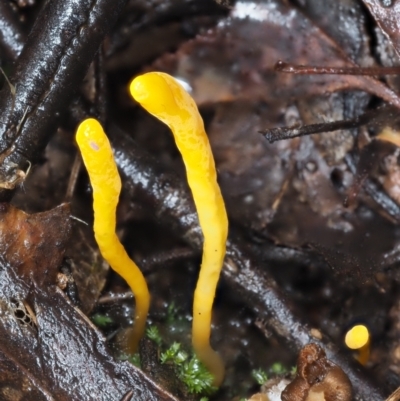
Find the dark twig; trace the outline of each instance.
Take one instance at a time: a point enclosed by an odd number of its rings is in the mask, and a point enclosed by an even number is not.
[[[164,268],[174,265],[179,262],[181,262],[193,258],[195,255],[194,251],[188,247],[182,247],[178,248],[175,248],[171,250],[165,251],[156,252],[146,258],[140,260],[139,264],[144,274],[148,275],[155,272],[161,266]]]
[[[286,341],[294,351],[298,352],[305,344],[312,342],[320,344],[326,351],[329,359],[338,364],[345,370],[353,384],[355,391],[360,399],[371,401],[383,400],[385,398],[380,389],[372,383],[349,356],[340,353],[337,347],[326,338],[320,341],[312,337],[309,327],[300,320],[293,312],[287,299],[268,272],[260,267],[249,249],[244,248],[245,241],[241,237],[230,234],[224,268],[222,274],[223,278],[231,288],[241,294],[243,299],[254,313],[267,324],[269,328]],[[199,227],[195,210],[189,191],[184,181],[158,167],[155,161],[147,155],[119,130],[114,126],[107,130],[111,135],[116,160],[124,179],[124,189],[133,197],[137,196],[137,191],[141,192],[156,212],[156,217],[168,224],[179,232],[192,248],[199,250],[202,243],[202,235]]]
[[[94,62],[94,68],[95,90],[95,101],[94,101],[99,120],[102,124],[106,124],[107,112],[107,83],[106,76],[105,63],[103,51],[103,45],[99,51]]]
[[[342,120],[330,122],[305,125],[299,124],[288,127],[277,127],[260,131],[259,132],[271,143],[282,140],[291,139],[304,136],[335,131],[341,129],[350,129],[357,128],[367,123],[371,118],[366,113],[357,118],[349,120]]]
[[[0,126],[0,200],[9,199],[9,190],[14,188],[17,178],[23,176],[22,172],[27,168],[29,163],[36,160],[53,134],[63,114],[82,80],[104,37],[116,20],[126,0],[97,0],[89,2],[74,0],[49,0],[36,20],[31,33],[21,54],[11,81],[17,88],[15,103],[9,92],[3,90],[0,97],[0,107],[2,118]]]
[[[353,129],[369,123],[377,119],[382,113],[387,111],[386,107],[382,108],[378,108],[367,112],[353,119],[306,125],[299,124],[289,127],[277,127],[260,131],[259,132],[271,143],[278,141],[315,134],[335,131],[341,129]]]
[[[24,46],[26,40],[26,36],[21,27],[21,25],[18,20],[8,1],[0,1],[0,46],[5,52],[7,56],[11,61],[15,61],[20,54]]]

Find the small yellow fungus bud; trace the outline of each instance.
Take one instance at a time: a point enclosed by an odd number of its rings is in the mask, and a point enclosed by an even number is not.
[[[346,334],[345,338],[345,342],[348,348],[353,349],[357,349],[361,348],[368,343],[369,339],[369,333],[367,328],[363,325],[356,325],[351,328]]]
[[[142,273],[138,267],[129,257],[115,232],[116,226],[116,209],[121,189],[121,180],[114,159],[112,150],[109,141],[100,124],[97,120],[91,118],[83,121],[77,129],[76,140],[82,155],[83,161],[88,172],[93,191],[94,227],[94,234],[101,253],[112,269],[125,279],[135,296],[136,303],[135,312],[135,322],[132,337],[129,344],[131,353],[136,350],[138,343],[144,332],[150,301],[150,297],[147,285]]]
[[[353,326],[346,334],[345,337],[345,343],[347,347],[353,350],[358,350],[358,356],[357,358],[360,363],[364,365],[368,362],[370,349],[370,334],[367,327],[361,324]]]
[[[192,192],[204,238],[202,264],[194,296],[192,336],[192,344],[198,357],[214,375],[214,385],[219,386],[224,378],[224,366],[220,357],[211,347],[209,343],[210,338],[212,307],[219,278],[225,256],[228,227],[228,221],[224,203],[217,181],[215,165],[208,138],[204,129],[204,124],[194,100],[175,79],[167,74],[158,72],[152,72],[137,77],[130,83],[130,91],[133,98],[143,106],[147,111],[167,125],[172,130],[177,147],[181,153],[186,168],[187,180]]]

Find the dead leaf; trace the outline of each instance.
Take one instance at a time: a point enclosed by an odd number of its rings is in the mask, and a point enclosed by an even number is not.
[[[39,285],[55,283],[58,270],[63,258],[66,244],[68,240],[71,227],[69,216],[69,205],[65,204],[46,212],[31,214],[27,214],[9,204],[3,203],[0,206],[0,251],[6,260],[16,271],[18,276],[26,279],[30,278]]]

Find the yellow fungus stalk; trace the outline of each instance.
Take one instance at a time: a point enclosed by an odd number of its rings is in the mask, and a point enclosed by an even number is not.
[[[137,77],[130,83],[130,91],[133,98],[146,110],[164,123],[172,130],[177,147],[181,153],[186,168],[187,180],[192,192],[204,238],[202,264],[194,296],[192,336],[192,344],[198,357],[214,375],[214,382],[217,386],[221,384],[224,376],[224,366],[220,357],[211,347],[209,342],[210,338],[212,310],[216,289],[225,256],[228,225],[228,221],[224,203],[217,181],[215,165],[208,138],[204,129],[204,124],[194,100],[175,79],[167,74],[158,72],[152,72]]]
[[[116,228],[116,210],[121,189],[121,180],[114,159],[112,150],[109,141],[97,119],[90,118],[83,121],[77,129],[76,140],[82,155],[83,161],[88,172],[93,192],[94,226],[94,234],[103,258],[108,262],[112,269],[125,279],[135,296],[136,305],[135,310],[135,320],[132,337],[129,346],[131,353],[136,350],[138,343],[144,332],[150,301],[150,297],[146,281],[137,265],[129,257],[115,232]]]

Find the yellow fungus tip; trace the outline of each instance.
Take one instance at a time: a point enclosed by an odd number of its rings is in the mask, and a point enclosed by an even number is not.
[[[148,96],[148,91],[145,84],[144,80],[142,76],[139,76],[132,80],[129,88],[131,93],[132,97],[136,99],[136,101],[140,103],[145,100]]]
[[[86,139],[92,137],[92,133],[94,132],[103,131],[103,129],[101,125],[96,119],[92,118],[87,118],[80,123],[78,127],[76,135],[77,141]]]
[[[353,327],[346,333],[345,339],[345,343],[348,348],[353,349],[359,349],[367,345],[369,341],[370,335],[368,330],[366,326],[362,325],[357,325]]]
[[[103,129],[99,121],[93,118],[87,118],[80,123],[78,127],[78,132],[79,130],[96,129],[103,130]]]
[[[171,127],[171,124],[176,126],[176,123],[172,123],[172,119],[186,113],[192,114],[194,105],[197,112],[197,108],[191,96],[186,93],[184,89],[173,77],[161,72],[152,72],[138,76],[132,80],[129,88],[131,96],[139,103],[150,113]]]

